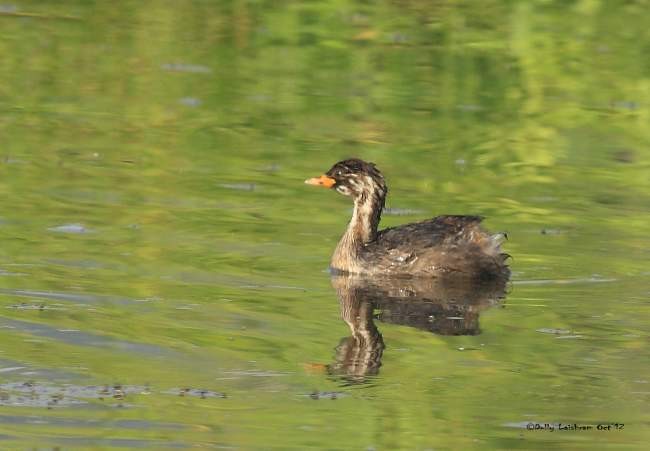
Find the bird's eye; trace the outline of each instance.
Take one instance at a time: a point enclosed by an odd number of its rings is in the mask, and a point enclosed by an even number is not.
[[[342,172],[341,170],[337,170],[335,174],[337,176],[342,176]]]

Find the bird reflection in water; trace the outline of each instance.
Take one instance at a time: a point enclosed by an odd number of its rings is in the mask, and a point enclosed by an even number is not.
[[[342,339],[336,349],[335,362],[327,366],[329,375],[340,377],[350,383],[365,383],[369,377],[378,374],[385,345],[381,334],[375,323],[375,319],[387,323],[403,325],[442,335],[476,335],[480,334],[479,321],[480,312],[501,302],[505,295],[507,281],[503,279],[483,281],[470,281],[453,278],[422,279],[416,278],[368,278],[358,275],[334,275],[331,280],[339,298],[342,318],[350,328],[351,336]]]

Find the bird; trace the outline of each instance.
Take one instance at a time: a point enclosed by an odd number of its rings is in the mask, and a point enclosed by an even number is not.
[[[323,175],[305,180],[306,184],[332,189],[352,199],[354,206],[351,219],[331,258],[330,269],[333,274],[356,274],[413,277],[442,277],[457,276],[477,281],[509,278],[510,270],[506,261],[511,256],[501,251],[501,244],[508,238],[505,233],[490,234],[480,226],[483,217],[474,215],[444,215],[418,222],[377,230],[388,191],[386,181],[376,165],[357,158],[351,158],[336,163]]]

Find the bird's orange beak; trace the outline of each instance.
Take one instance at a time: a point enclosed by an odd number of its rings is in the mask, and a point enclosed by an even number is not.
[[[326,188],[330,188],[335,185],[336,181],[336,180],[332,178],[325,175],[322,175],[319,177],[312,178],[305,180],[306,185],[307,184],[326,187]]]

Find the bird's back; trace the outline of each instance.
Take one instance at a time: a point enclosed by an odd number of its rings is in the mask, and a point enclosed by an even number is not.
[[[500,245],[504,234],[489,235],[480,226],[482,216],[462,216],[446,215],[424,221],[381,230],[375,240],[365,245],[361,257],[362,264],[368,273],[418,276],[456,274],[476,278],[508,277],[509,271],[505,262],[506,254],[501,254]]]

